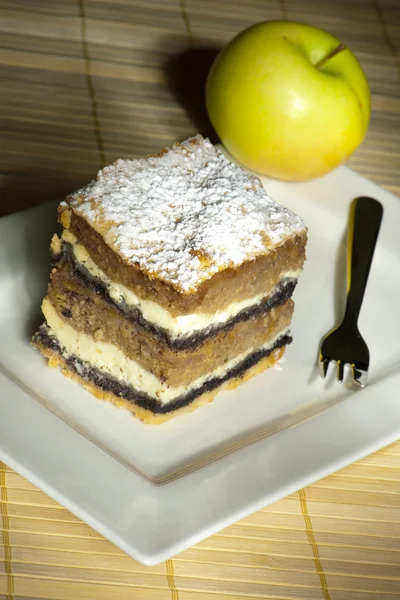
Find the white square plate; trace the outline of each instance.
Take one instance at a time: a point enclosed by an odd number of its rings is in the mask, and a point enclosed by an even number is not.
[[[55,370],[48,369],[42,357],[30,347],[29,339],[41,321],[40,306],[49,275],[48,243],[56,227],[55,205],[46,205],[1,219],[0,224],[0,458],[144,565],[158,563],[242,517],[400,438],[400,344],[399,340],[400,264],[400,200],[346,168],[342,168],[312,183],[294,184],[263,180],[268,191],[277,200],[301,215],[309,228],[308,260],[295,293],[296,309],[292,327],[294,342],[287,350],[282,366],[260,375],[233,391],[221,393],[212,404],[160,426],[143,425],[125,411],[99,401]],[[381,201],[385,211],[359,325],[372,353],[368,387],[356,392],[333,381],[322,382],[315,369],[320,338],[340,319],[345,299],[346,228],[350,202],[360,195],[369,195]]]

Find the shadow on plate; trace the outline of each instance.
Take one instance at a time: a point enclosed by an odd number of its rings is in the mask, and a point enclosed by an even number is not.
[[[347,285],[347,250],[348,230],[346,226],[338,245],[336,255],[335,267],[334,306],[335,323],[327,323],[326,334],[340,324],[343,318],[346,305]],[[310,385],[321,376],[319,370],[319,346],[316,350],[315,362],[312,368],[308,382]],[[336,376],[331,376],[334,370],[334,365],[330,365],[328,375],[325,381],[325,388],[329,389],[336,380]]]
[[[22,240],[24,256],[28,267],[25,272],[25,283],[26,293],[30,301],[30,308],[26,313],[26,317],[24,327],[24,333],[29,340],[42,323],[44,318],[41,312],[41,302],[46,293],[51,267],[51,261],[49,248],[51,239],[54,233],[60,233],[61,229],[57,221],[57,203],[52,202],[27,211],[24,221]],[[31,227],[30,213],[40,212],[40,219],[35,218],[36,227]]]

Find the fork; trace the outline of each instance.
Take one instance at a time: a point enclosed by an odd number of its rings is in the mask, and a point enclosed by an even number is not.
[[[359,197],[354,201],[350,214],[349,223],[347,257],[347,300],[345,312],[342,323],[325,336],[321,344],[319,354],[319,366],[322,377],[325,378],[331,361],[336,361],[338,382],[343,382],[345,364],[350,364],[352,371],[353,379],[360,387],[364,387],[367,380],[369,364],[369,348],[358,330],[358,319],[368,279],[371,264],[383,214],[383,207],[378,201],[368,197]]]

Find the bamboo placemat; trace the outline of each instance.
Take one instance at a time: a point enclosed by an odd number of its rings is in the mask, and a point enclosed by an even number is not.
[[[283,18],[308,22],[330,30],[355,51],[368,75],[373,94],[373,114],[368,139],[350,160],[351,167],[400,195],[400,0],[62,0],[0,0],[0,48],[1,190],[0,215],[60,196],[89,181],[100,166],[118,157],[142,155],[199,131],[211,133],[202,102],[205,73],[218,48],[243,28],[259,20]],[[400,600],[400,446],[399,442],[241,521],[164,564],[149,569],[139,565],[5,465],[0,464],[0,599],[165,600],[185,600],[263,598],[301,600]]]
[[[400,442],[353,465],[250,516],[157,567],[142,567],[16,473],[0,465],[1,501],[0,505],[3,524],[3,548],[0,544],[0,564],[0,598],[24,597],[29,598],[112,600],[138,599],[142,600],[197,600],[222,595],[224,600],[237,600],[245,598],[264,598],[300,600],[375,600],[379,598],[398,600],[400,596]]]

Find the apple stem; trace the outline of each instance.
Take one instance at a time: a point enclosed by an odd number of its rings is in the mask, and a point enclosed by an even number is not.
[[[342,43],[340,43],[337,47],[332,50],[328,55],[324,57],[320,60],[314,65],[317,69],[321,69],[325,66],[327,62],[339,53],[346,49],[346,46]]]

